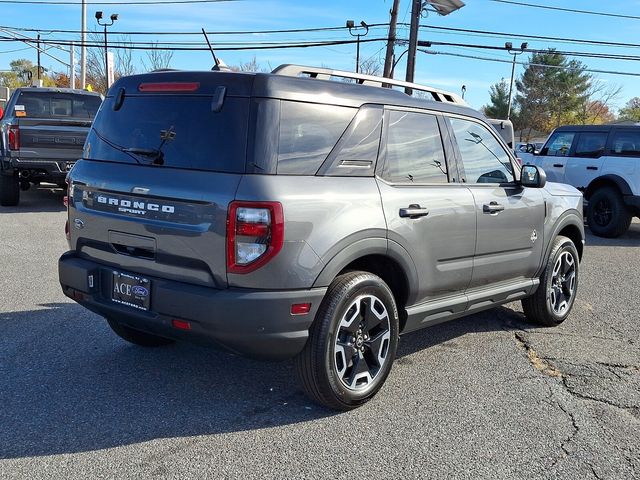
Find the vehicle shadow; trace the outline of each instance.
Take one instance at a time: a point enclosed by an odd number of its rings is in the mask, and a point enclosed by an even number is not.
[[[605,238],[596,236],[587,228],[585,229],[586,233],[586,242],[587,246],[621,247],[636,247],[640,245],[640,223],[634,221],[627,232],[618,238]]]
[[[20,202],[18,206],[14,207],[0,207],[0,215],[8,213],[23,213],[46,212],[61,212],[67,209],[63,204],[64,190],[53,185],[49,186],[42,185],[37,187],[32,186],[29,190],[20,192]]]
[[[0,313],[0,366],[3,373],[0,377],[0,459],[82,452],[138,443],[154,439],[203,435],[252,430],[309,421],[338,414],[314,404],[305,397],[297,385],[291,362],[274,363],[255,361],[220,351],[184,344],[154,349],[132,346],[117,338],[99,317],[72,303],[41,304],[39,310]],[[469,333],[482,331],[511,329],[521,321],[521,314],[502,308],[489,314],[481,314],[431,328],[403,337],[398,355],[400,359],[412,353]]]

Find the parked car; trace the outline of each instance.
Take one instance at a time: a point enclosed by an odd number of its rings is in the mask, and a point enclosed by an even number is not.
[[[86,91],[57,88],[44,88],[27,87],[14,90],[8,102],[0,123],[0,206],[16,206],[19,202],[21,188],[26,191],[32,184],[53,183],[65,188],[65,175],[82,153],[82,148],[91,123],[101,103],[100,94]]]
[[[575,299],[583,240],[582,195],[575,188],[546,182],[544,171],[535,166],[520,167],[508,147],[484,117],[454,94],[384,78],[288,64],[271,73],[179,72],[152,73],[121,78],[112,86],[88,136],[82,157],[69,174],[68,230],[70,250],[59,259],[59,278],[64,294],[105,318],[116,334],[137,345],[157,346],[180,340],[215,343],[242,354],[273,359],[295,358],[296,371],[306,393],[318,403],[337,409],[354,409],[378,393],[392,367],[399,335],[520,299],[528,318],[543,325],[558,325],[568,317]],[[390,83],[428,92],[431,100],[418,99],[381,86]],[[358,83],[334,81],[330,78],[356,79]]]
[[[605,237],[618,237],[628,230],[633,216],[640,216],[640,126],[604,125],[590,126],[579,125],[560,127],[554,131],[533,162],[544,169],[551,181],[569,184],[584,192],[587,220],[592,233]]]

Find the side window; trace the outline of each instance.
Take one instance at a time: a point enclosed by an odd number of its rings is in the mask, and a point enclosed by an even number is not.
[[[613,154],[624,156],[640,156],[640,129],[634,131],[628,130],[616,131],[613,136],[611,150]]]
[[[546,156],[551,156],[564,157],[568,156],[573,140],[575,136],[575,132],[555,132],[548,141],[542,150],[540,154]]]
[[[436,116],[432,115],[412,112],[390,111],[386,151],[386,161],[381,177],[392,183],[448,183],[447,170],[441,136]]]
[[[504,149],[487,128],[475,122],[454,118],[450,120],[463,164],[467,183],[508,183],[514,181],[513,170],[510,158]]]
[[[602,132],[586,132],[579,135],[574,154],[576,157],[597,158],[601,156],[604,152],[607,140],[608,133]]]
[[[327,157],[358,110],[353,108],[286,101],[282,101],[281,110],[277,174],[314,175]]]

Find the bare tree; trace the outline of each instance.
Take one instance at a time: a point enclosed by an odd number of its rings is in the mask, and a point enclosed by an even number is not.
[[[87,83],[91,85],[93,90],[106,94],[106,82],[104,48],[98,47],[91,47],[87,49]],[[126,36],[120,36],[118,41],[112,41],[111,45],[115,47],[114,62],[114,79],[129,75],[135,74],[137,69],[133,57],[132,50],[125,48],[117,48],[125,45],[130,41],[130,37]],[[89,43],[96,44],[102,43],[102,37],[99,32],[91,32],[89,35]]]
[[[578,121],[582,124],[598,124],[613,121],[614,116],[611,112],[612,103],[616,101],[622,92],[622,86],[613,84],[611,85],[598,79],[593,79],[583,101],[579,107],[577,114]]]
[[[371,57],[367,59],[360,62],[360,73],[375,76],[382,76],[383,65],[378,57]]]
[[[270,71],[260,64],[257,59],[255,55],[250,61],[246,62],[242,62],[237,65],[232,65],[228,67],[233,71],[240,72],[254,72],[267,73]]]
[[[142,60],[142,65],[146,71],[151,71],[171,68],[170,67],[174,52],[173,51],[158,49],[158,42],[153,42],[152,48],[146,52],[147,61]]]

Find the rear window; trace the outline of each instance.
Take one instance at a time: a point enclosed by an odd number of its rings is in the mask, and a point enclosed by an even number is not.
[[[88,95],[69,93],[47,92],[38,92],[22,91],[17,100],[14,108],[17,116],[29,118],[70,118],[93,119],[101,104],[101,98],[94,95]]]
[[[162,160],[155,165],[164,167],[213,171],[243,174],[245,167],[249,102],[247,98],[226,97],[221,111],[215,111],[213,96],[185,96],[161,94],[157,95],[126,95],[119,109],[114,111],[114,97],[107,98],[94,123],[86,142],[84,156],[88,159],[126,163],[154,164],[158,157],[154,152],[161,154]]]

